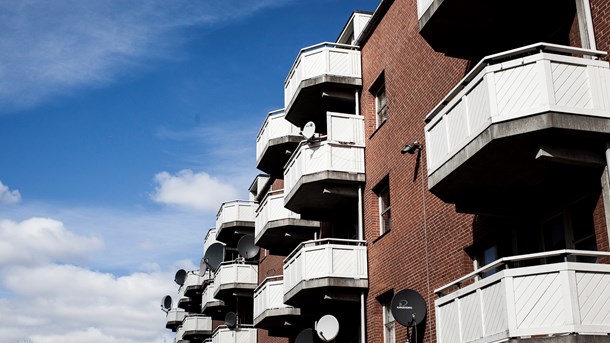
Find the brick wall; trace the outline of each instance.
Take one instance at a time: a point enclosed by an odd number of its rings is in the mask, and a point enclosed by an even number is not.
[[[610,51],[610,2],[606,0],[590,0],[590,4],[596,41],[597,49],[599,50]],[[608,56],[606,56],[605,60],[610,60]]]
[[[363,86],[361,107],[366,120],[366,134],[369,138],[366,150],[367,179],[364,200],[365,233],[369,249],[369,291],[367,301],[367,342],[379,342],[383,341],[382,309],[378,300],[379,296],[388,296],[405,288],[416,289],[424,298],[428,306],[427,324],[424,342],[434,342],[434,289],[459,277],[471,270],[472,264],[463,250],[472,241],[471,216],[454,213],[453,206],[445,204],[428,192],[425,161],[425,143],[422,155],[402,155],[400,151],[406,144],[415,140],[424,143],[424,118],[430,111],[464,75],[467,69],[467,61],[448,58],[433,51],[418,33],[416,1],[395,1],[390,8],[362,50],[363,72]],[[391,231],[379,238],[378,199],[372,189],[389,174],[392,226]],[[375,100],[369,89],[383,71],[385,78],[388,120],[377,129],[375,118]],[[404,341],[406,329],[397,326],[397,341]]]

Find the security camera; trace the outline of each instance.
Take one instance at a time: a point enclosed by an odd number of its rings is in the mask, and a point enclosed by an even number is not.
[[[401,150],[401,154],[409,153],[410,154],[414,154],[417,149],[421,150],[423,145],[416,141],[413,142],[408,144]]]

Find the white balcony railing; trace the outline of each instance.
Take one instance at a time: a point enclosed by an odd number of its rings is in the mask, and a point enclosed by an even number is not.
[[[269,222],[274,221],[288,219],[294,219],[298,220],[301,219],[300,215],[285,208],[284,205],[284,195],[283,190],[277,190],[268,193],[260,204],[256,212],[255,227],[255,237],[258,237],[262,230]]]
[[[185,288],[185,291],[190,291],[199,288],[201,288],[204,282],[208,278],[207,275],[199,275],[199,271],[190,271],[189,273],[188,271],[186,278],[182,287]]]
[[[419,19],[423,18],[422,17],[426,12],[430,6],[434,1],[432,0],[417,0],[418,18]]]
[[[216,239],[217,228],[210,228],[207,233],[204,240],[204,253],[206,252],[210,245],[211,245],[218,242]]]
[[[269,113],[257,136],[256,151],[256,160],[259,161],[261,156],[268,146],[270,140],[288,136],[300,136],[300,129],[285,119],[285,114],[283,109]]]
[[[212,318],[208,316],[200,315],[190,315],[184,319],[183,326],[182,324],[183,331],[185,336],[196,334],[200,334],[203,332],[207,332],[212,333]]]
[[[182,326],[179,326],[176,332],[176,336],[174,342],[177,343],[181,343],[186,341],[183,339],[184,330]]]
[[[426,134],[428,175],[432,174],[446,162],[486,129],[493,124],[548,112],[565,113],[610,118],[610,70],[607,62],[581,57],[566,56],[566,53],[596,56],[604,55],[605,52],[541,43],[485,57],[442,101],[427,117]]]
[[[220,304],[222,303],[221,300],[217,299],[214,297],[215,291],[215,286],[213,282],[210,282],[206,287],[202,293],[202,301],[201,305],[203,311],[203,308],[211,305]]]
[[[328,112],[327,117],[327,129],[328,133],[324,140],[308,143],[301,143],[286,165],[284,172],[284,187],[286,194],[290,194],[293,188],[302,176],[325,171],[334,171],[355,174],[364,174],[364,120],[362,116]]]
[[[367,260],[367,249],[364,241],[337,239],[323,239],[319,240],[313,240],[301,243],[284,261],[284,294],[286,294],[301,282],[314,279],[329,278],[368,279]]]
[[[174,308],[167,312],[166,317],[166,325],[170,325],[178,323],[182,323],[185,319],[186,313],[183,309]]]
[[[324,75],[331,75],[357,78],[361,78],[361,61],[360,52],[356,46],[333,43],[321,43],[316,45],[305,48],[301,50],[290,71],[285,81],[285,88],[284,97],[286,107],[290,104],[298,88],[302,81]]]
[[[255,320],[266,311],[270,310],[288,308],[294,308],[283,303],[284,287],[283,276],[267,277],[254,291],[254,310],[253,312]]]
[[[258,283],[258,265],[248,263],[222,262],[215,275],[214,284],[216,288],[214,292],[214,296],[218,295],[219,290],[224,288],[228,285],[237,284],[248,284],[253,286],[253,290]]]
[[[439,343],[494,342],[520,337],[558,335],[573,333],[584,334],[607,334],[610,330],[610,265],[603,264],[572,262],[561,262],[552,264],[506,269],[435,300],[437,340]],[[487,271],[498,268],[509,262],[571,255],[592,256],[610,256],[610,252],[598,252],[567,250],[556,251],[503,258],[435,291],[440,294],[461,283],[477,277]]]
[[[255,216],[256,203],[251,201],[236,200],[223,203],[220,208],[217,214],[216,223],[217,235],[222,225],[228,223],[237,221],[248,222],[254,222]]]
[[[257,330],[253,327],[245,325],[241,325],[235,329],[230,329],[224,325],[219,325],[214,331],[212,335],[212,343],[257,343]]]

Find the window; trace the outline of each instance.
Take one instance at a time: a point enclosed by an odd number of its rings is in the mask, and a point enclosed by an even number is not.
[[[387,106],[386,95],[385,84],[382,84],[375,94],[376,114],[376,122],[378,127],[387,120]]]
[[[395,320],[392,314],[391,309],[391,305],[390,300],[386,302],[382,303],[383,319],[384,331],[383,329],[384,335],[384,343],[396,343],[395,332]]]
[[[369,91],[375,99],[376,126],[378,127],[386,121],[388,117],[387,114],[387,102],[386,95],[385,78],[385,74],[386,73],[382,72],[373,83],[369,89]]]
[[[375,193],[377,194],[379,207],[379,214],[380,236],[387,232],[391,231],[391,208],[390,199],[389,178],[385,177],[375,188]]]

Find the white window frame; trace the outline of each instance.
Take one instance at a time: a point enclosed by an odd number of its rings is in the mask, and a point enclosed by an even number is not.
[[[376,127],[378,127],[382,124],[388,119],[387,110],[387,95],[384,81],[378,88],[375,94],[375,100],[376,122]],[[380,104],[381,100],[381,94],[383,94],[383,104]]]
[[[382,235],[390,231],[391,231],[391,202],[390,193],[389,180],[387,180],[387,183],[383,185],[377,193],[379,210],[378,209],[379,215],[379,227],[380,231],[378,232]],[[387,191],[388,205],[384,210],[384,205],[383,196]],[[388,214],[390,218],[389,221],[389,227],[387,227],[384,218],[384,214]]]
[[[383,339],[383,343],[396,343],[396,323],[395,319],[392,314],[391,310],[391,306],[390,302],[382,302],[382,307]]]

